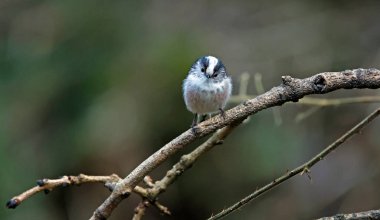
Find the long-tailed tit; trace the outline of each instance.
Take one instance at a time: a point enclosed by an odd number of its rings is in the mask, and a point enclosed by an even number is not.
[[[205,56],[198,59],[192,66],[183,84],[183,94],[185,103],[188,110],[194,113],[194,119],[192,125],[192,129],[198,123],[198,115],[202,116],[219,111],[224,117],[224,108],[231,94],[232,88],[231,78],[229,77],[223,64],[218,58],[211,56]]]

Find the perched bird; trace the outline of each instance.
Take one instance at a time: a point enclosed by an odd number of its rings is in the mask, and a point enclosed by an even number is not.
[[[192,125],[192,129],[198,123],[198,116],[206,116],[211,113],[219,111],[224,118],[224,108],[231,94],[232,86],[231,78],[227,75],[226,69],[222,62],[218,58],[211,56],[205,56],[200,58],[192,65],[188,74],[183,83],[183,96],[187,109],[194,114],[194,119]]]

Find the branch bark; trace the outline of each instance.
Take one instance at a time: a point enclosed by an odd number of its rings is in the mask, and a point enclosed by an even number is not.
[[[198,138],[205,136],[221,128],[234,123],[239,123],[249,116],[263,110],[274,106],[278,106],[290,101],[295,102],[307,95],[314,94],[321,94],[330,92],[339,89],[367,88],[372,89],[380,88],[380,71],[376,69],[356,69],[354,70],[348,70],[340,72],[324,72],[305,79],[298,79],[287,76],[282,76],[282,84],[255,98],[247,101],[225,112],[225,117],[217,116],[201,123],[197,126],[195,135],[190,129],[178,136],[149,157],[139,165],[127,176],[116,184],[115,188],[109,197],[95,210],[91,219],[106,219],[110,216],[112,212],[124,198],[128,197],[136,185],[150,172],[162,163],[168,158]]]
[[[306,97],[299,100],[298,104],[313,106],[323,107],[330,106],[335,106],[351,104],[364,103],[379,103],[380,101],[380,96],[359,96],[359,97],[337,98],[318,98]],[[238,103],[245,101],[245,100],[254,98],[256,96],[249,96],[247,95],[241,96],[238,95],[236,96],[231,97],[231,102]]]
[[[315,220],[380,220],[380,210],[371,210],[369,211],[361,212],[357,213],[343,214],[339,214],[329,217],[325,217],[317,219]]]
[[[6,205],[7,208],[14,209],[23,202],[32,196],[40,192],[44,192],[46,194],[58,187],[65,187],[75,185],[81,185],[85,183],[102,183],[107,188],[111,191],[113,191],[116,183],[122,180],[118,175],[114,174],[107,176],[94,176],[82,174],[77,175],[79,176],[67,175],[63,176],[57,179],[49,179],[45,178],[36,181],[37,185],[14,197],[7,202]],[[147,202],[153,204],[162,214],[170,215],[170,211],[164,206],[157,201],[150,200],[148,201],[144,201],[137,207],[135,212],[141,217],[143,216],[145,210],[143,208],[148,206]],[[141,196],[144,200],[151,195],[147,189],[140,186],[136,186],[133,190],[133,192]]]
[[[80,185],[84,183],[103,183],[109,189],[114,188],[111,186],[122,179],[115,174],[108,176],[92,176],[81,174],[77,176],[64,176],[58,179],[43,179],[37,180],[37,186],[34,187],[14,197],[7,202],[6,206],[13,209],[15,208],[24,201],[35,194],[44,191],[42,192],[48,193],[54,189],[58,187],[65,187],[71,185]]]

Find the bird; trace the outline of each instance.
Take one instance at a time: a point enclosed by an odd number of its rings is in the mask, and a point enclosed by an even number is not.
[[[231,78],[228,74],[224,65],[221,60],[211,55],[207,55],[197,59],[190,69],[187,76],[183,82],[183,96],[187,109],[194,114],[194,118],[191,127],[193,131],[198,122],[198,116],[202,116],[203,119],[212,113],[220,112],[222,117],[225,118],[224,109],[232,91],[232,82]]]

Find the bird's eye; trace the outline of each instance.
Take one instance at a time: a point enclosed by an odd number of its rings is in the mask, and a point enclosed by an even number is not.
[[[201,72],[205,72],[205,68],[201,68]]]

